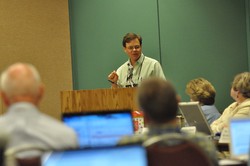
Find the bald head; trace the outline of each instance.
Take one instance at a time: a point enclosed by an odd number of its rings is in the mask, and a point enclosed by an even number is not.
[[[4,98],[10,102],[10,104],[14,102],[18,102],[25,101],[36,102],[33,104],[36,104],[41,97],[42,85],[39,74],[35,67],[29,64],[21,63],[16,63],[7,68],[2,74],[1,77],[1,92]]]

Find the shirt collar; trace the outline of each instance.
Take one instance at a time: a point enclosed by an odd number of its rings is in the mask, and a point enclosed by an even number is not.
[[[165,124],[163,125],[149,125],[149,133],[147,134],[151,135],[155,135],[167,133],[181,133],[180,128],[178,126],[171,124]]]
[[[136,65],[138,65],[142,64],[145,57],[143,53],[142,52],[140,58],[136,61]],[[130,59],[128,59],[128,63],[127,63],[129,67],[131,64]]]
[[[141,55],[139,59],[138,59],[136,63],[139,65],[140,64],[143,62],[145,56],[144,56],[142,52]]]
[[[28,102],[20,102],[13,104],[8,108],[8,112],[6,112],[12,114],[12,113],[16,114],[16,113],[31,112],[38,112],[38,108],[34,105]]]

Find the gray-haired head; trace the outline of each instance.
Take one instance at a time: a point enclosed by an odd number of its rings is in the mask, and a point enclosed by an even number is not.
[[[232,88],[236,91],[238,91],[246,98],[250,98],[250,72],[242,72],[244,73],[240,73],[235,76],[232,84]]]
[[[12,99],[16,97],[36,97],[38,96],[40,92],[40,88],[42,84],[41,81],[40,76],[37,70],[33,65],[24,63],[15,63],[7,68],[1,75],[0,79],[0,84],[1,92],[5,94],[5,95],[8,99]]]

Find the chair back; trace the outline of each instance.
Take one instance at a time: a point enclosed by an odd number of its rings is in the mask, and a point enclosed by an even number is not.
[[[183,165],[188,166],[211,166],[212,162],[205,154],[200,147],[189,140],[178,134],[167,134],[165,135],[164,135],[153,137],[144,142],[144,146],[146,147],[148,160],[148,166],[179,166]]]
[[[45,153],[45,149],[39,146],[26,144],[28,145],[24,145],[7,149],[5,152],[5,166],[41,166],[41,157],[43,153],[44,151]]]
[[[5,161],[3,160],[5,159],[4,156],[5,149],[8,143],[9,137],[9,133],[8,135],[6,131],[0,131],[0,166],[4,166]]]

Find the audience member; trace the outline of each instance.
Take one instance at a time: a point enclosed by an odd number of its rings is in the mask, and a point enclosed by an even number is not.
[[[159,78],[149,78],[144,80],[140,86],[138,90],[137,99],[138,97],[138,102],[140,109],[144,112],[144,116],[148,123],[148,132],[143,134],[130,137],[129,136],[125,137],[120,140],[119,144],[140,143],[145,141],[153,136],[156,136],[164,134],[179,134],[184,137],[199,145],[204,151],[211,159],[217,166],[217,161],[216,150],[214,145],[206,136],[201,133],[191,134],[182,133],[179,127],[177,118],[176,117],[178,110],[178,97],[174,88],[170,82],[166,80]]]
[[[189,96],[191,101],[198,101],[200,104],[203,112],[206,118],[209,125],[215,120],[219,118],[221,114],[219,112],[214,104],[215,103],[215,99],[216,93],[215,89],[211,83],[207,80],[203,78],[196,78],[187,83],[186,88],[186,92]]]
[[[230,118],[243,117],[247,117],[249,116],[250,108],[250,72],[242,72],[244,73],[237,74],[234,79],[231,88],[230,96],[231,94],[231,96],[235,101],[224,110],[220,118],[214,121],[211,125],[211,127],[214,133],[221,132],[222,132],[223,128],[228,127],[228,123],[230,119]]]
[[[112,87],[114,88],[119,87],[134,87],[141,83],[142,80],[153,76],[163,78],[165,79],[165,76],[163,72],[162,68],[160,64],[157,60],[150,58],[146,56],[142,53],[142,37],[136,34],[132,33],[127,33],[123,38],[123,39],[122,43],[124,52],[128,55],[129,59],[129,60],[122,65],[115,71],[111,72],[108,76],[108,80],[112,83]]]
[[[76,135],[73,130],[59,122],[59,121],[48,116],[39,111],[38,107],[39,103],[42,98],[44,91],[44,87],[42,83],[38,72],[35,67],[29,64],[20,63],[16,63],[7,68],[2,74],[0,82],[1,90],[1,96],[4,103],[7,107],[7,112],[0,117],[0,131],[5,130],[9,133],[9,139],[8,143],[7,148],[17,147],[22,146],[27,144],[42,147],[45,149],[56,149],[73,148],[77,147],[77,139]]]

